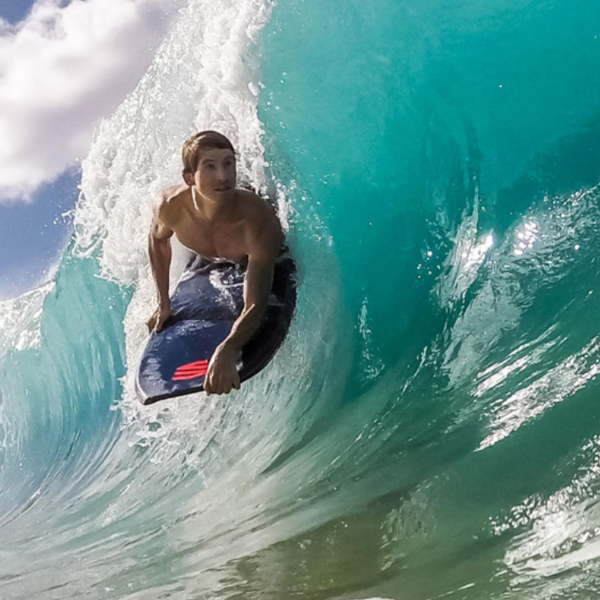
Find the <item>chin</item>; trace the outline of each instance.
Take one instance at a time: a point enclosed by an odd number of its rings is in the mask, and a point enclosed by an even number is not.
[[[220,198],[225,198],[229,196],[233,196],[234,190],[234,188],[229,188],[225,190],[215,190],[213,193],[215,197]]]

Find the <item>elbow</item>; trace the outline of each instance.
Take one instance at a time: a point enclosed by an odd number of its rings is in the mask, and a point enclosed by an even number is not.
[[[148,238],[148,251],[151,257],[152,256],[158,253],[158,254],[162,254],[167,253],[170,249],[170,239],[160,239],[155,236],[151,231]]]

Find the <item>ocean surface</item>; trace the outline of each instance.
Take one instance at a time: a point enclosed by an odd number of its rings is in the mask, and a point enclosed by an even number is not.
[[[0,305],[0,596],[1,600],[109,599],[148,600],[314,600],[358,598],[500,600],[593,600],[600,591],[600,9],[597,0],[345,0],[191,0],[135,90],[99,129],[83,169],[73,237],[51,282]],[[268,368],[230,396],[191,396],[142,408],[133,391],[133,373],[146,336],[144,322],[154,308],[154,290],[145,249],[153,195],[180,179],[180,145],[189,134],[206,127],[229,134],[238,151],[240,180],[261,189],[275,201],[299,270],[299,303],[288,338]],[[186,256],[177,248],[173,281]]]

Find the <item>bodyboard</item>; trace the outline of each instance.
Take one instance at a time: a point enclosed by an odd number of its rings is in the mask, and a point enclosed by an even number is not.
[[[136,391],[141,402],[146,405],[165,399],[201,391],[209,361],[216,347],[225,339],[243,308],[243,294],[244,272],[238,265],[227,261],[212,261],[197,255],[187,266],[171,298],[171,315],[160,332],[152,332],[142,355],[135,382]],[[256,374],[266,366],[281,345],[289,328],[296,302],[296,268],[293,260],[286,256],[275,264],[272,290],[262,324],[250,341],[244,346],[237,367],[242,382]]]

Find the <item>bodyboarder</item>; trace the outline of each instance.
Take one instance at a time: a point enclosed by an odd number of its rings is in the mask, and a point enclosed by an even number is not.
[[[264,316],[272,286],[275,263],[282,249],[284,238],[279,220],[270,205],[254,193],[236,187],[236,156],[231,142],[223,135],[214,131],[203,131],[192,136],[184,143],[182,151],[184,183],[170,187],[160,193],[153,202],[153,215],[148,247],[151,267],[158,294],[158,307],[146,323],[150,331],[160,331],[171,314],[169,294],[169,269],[172,255],[170,239],[174,233],[182,244],[197,254],[210,259],[224,259],[241,265],[245,270],[243,293],[244,306],[226,338],[215,350],[209,362],[203,386],[207,393],[225,394],[241,386],[236,363],[243,347],[258,329]]]

